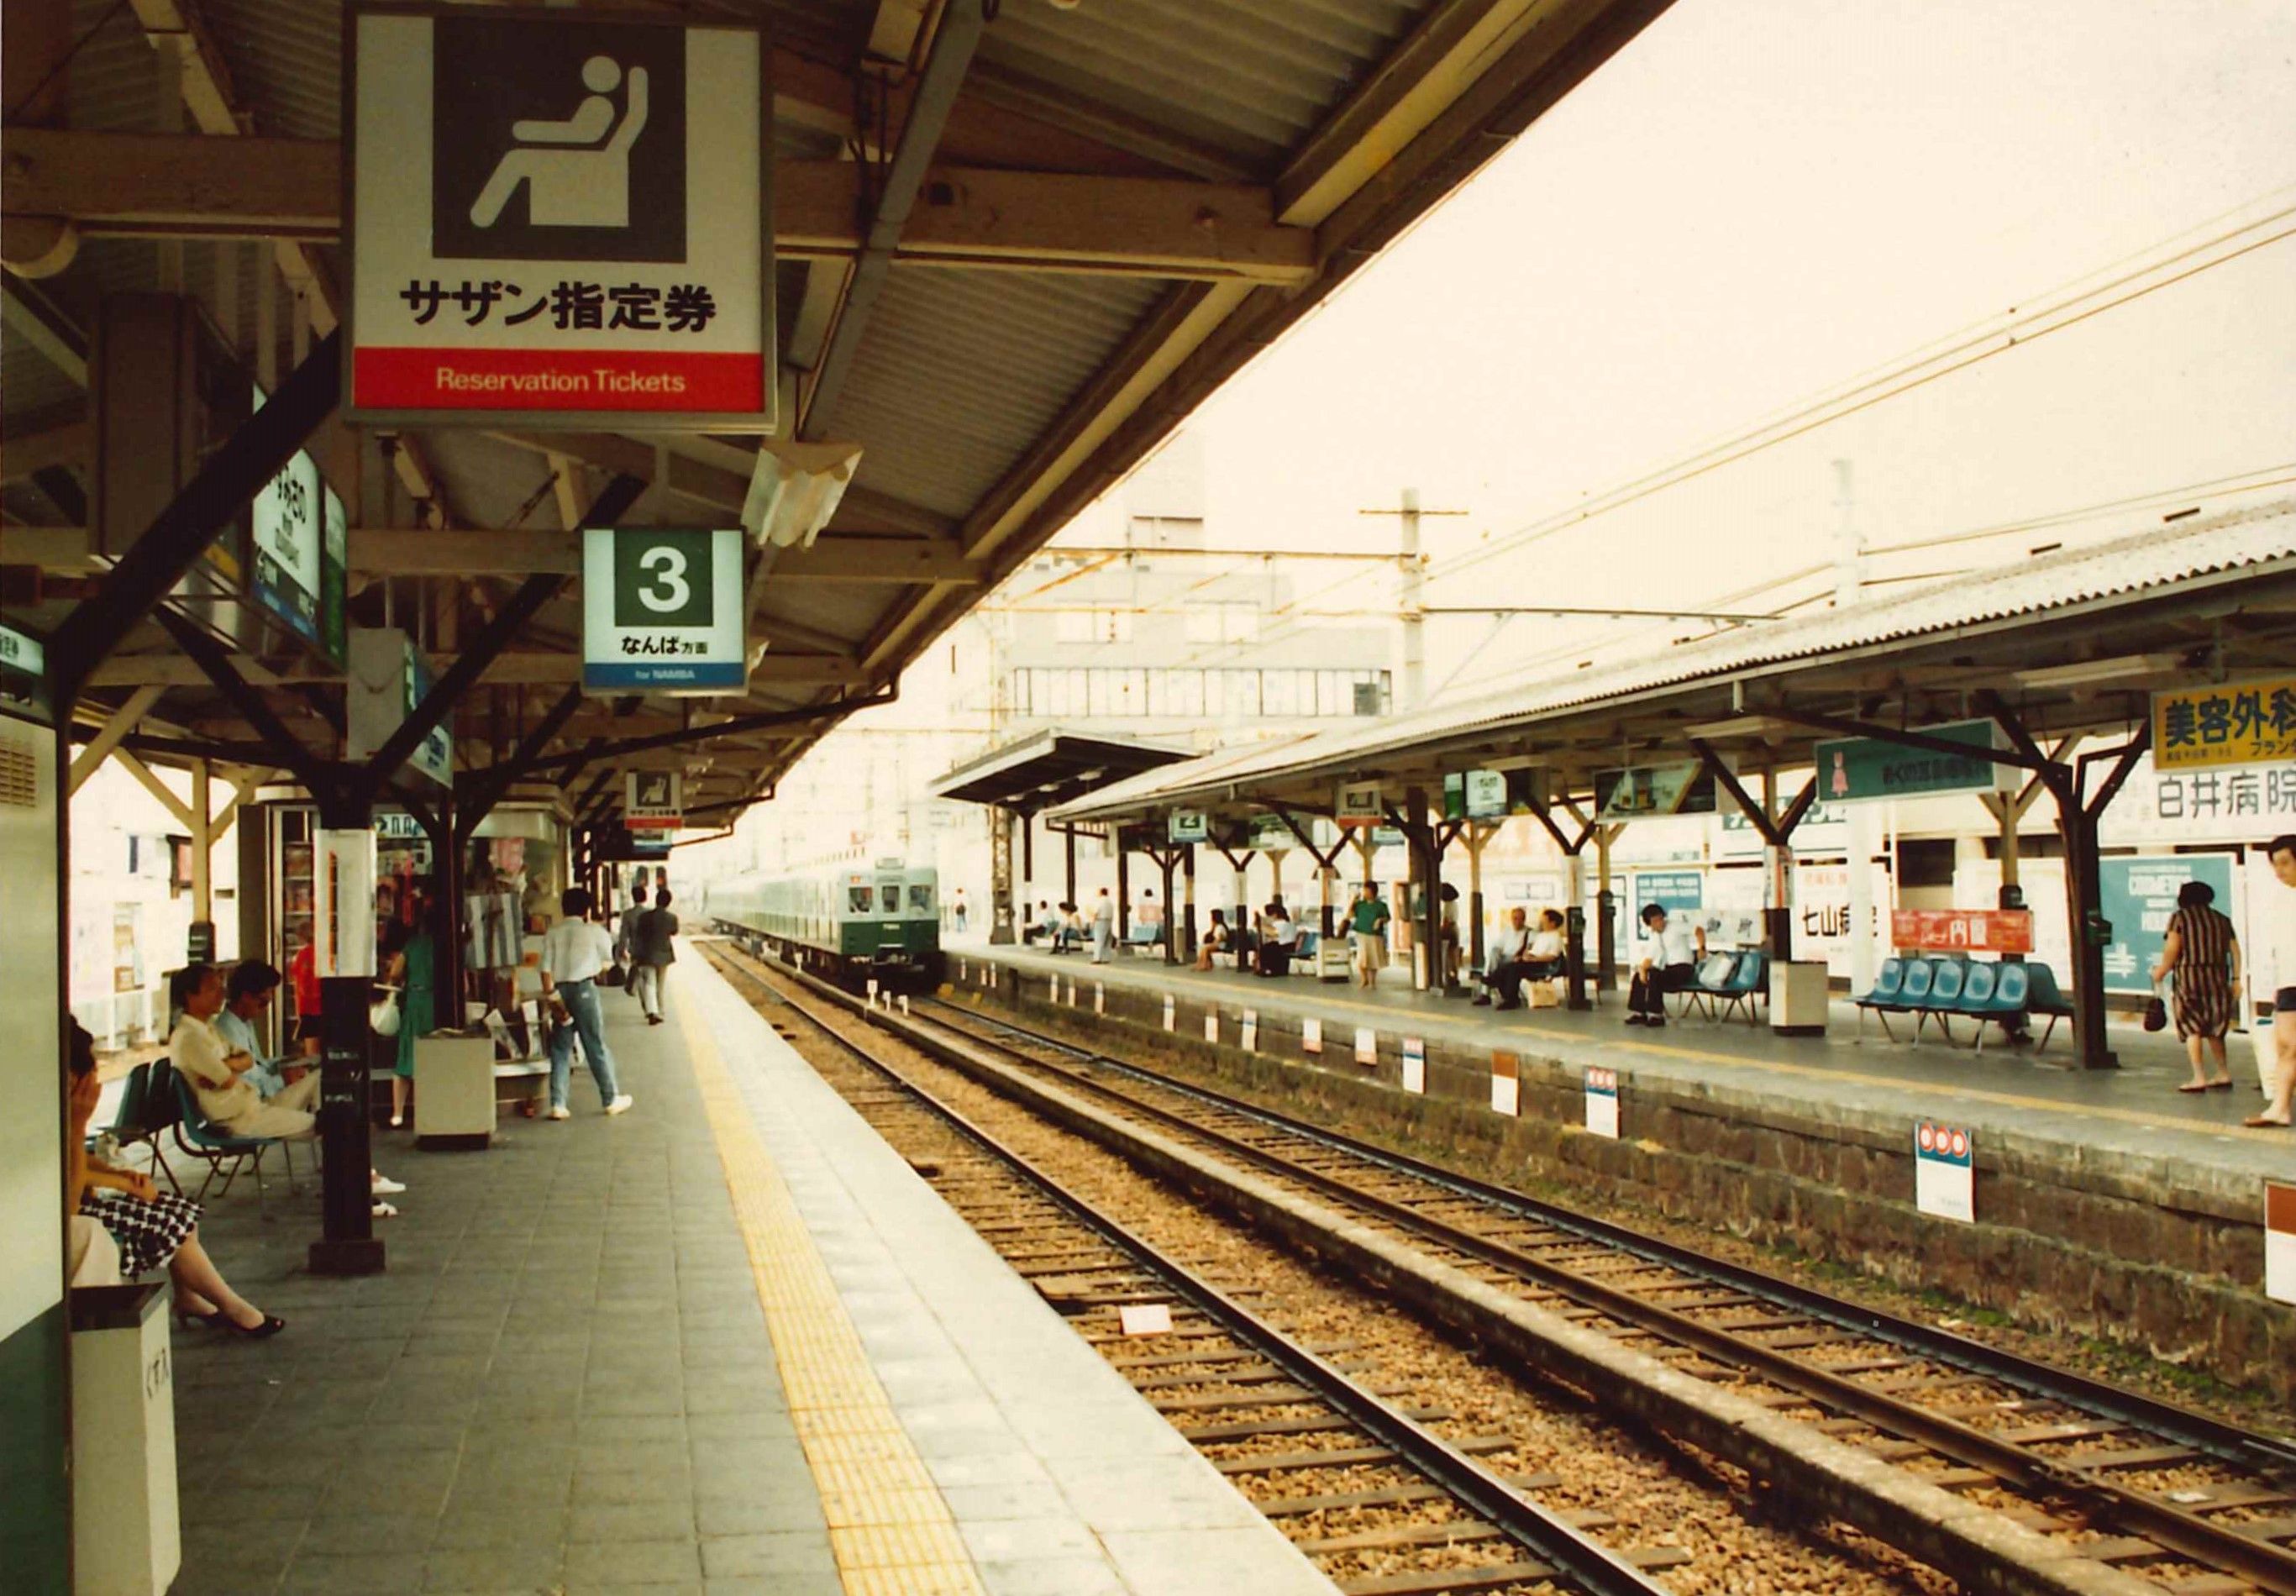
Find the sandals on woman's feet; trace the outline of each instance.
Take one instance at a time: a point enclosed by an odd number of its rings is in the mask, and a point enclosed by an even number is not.
[[[2248,1117],[2243,1122],[2244,1126],[2255,1128],[2276,1128],[2286,1129],[2292,1127],[2292,1120],[2274,1118],[2264,1115]]]

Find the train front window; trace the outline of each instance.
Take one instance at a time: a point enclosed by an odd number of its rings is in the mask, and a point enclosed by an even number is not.
[[[932,908],[932,889],[930,884],[914,883],[908,887],[908,907],[910,912],[918,913],[930,913]]]
[[[881,889],[882,913],[896,914],[899,912],[900,890],[898,884],[884,884]]]
[[[865,885],[849,887],[849,913],[865,914],[870,913],[872,908],[872,888]]]

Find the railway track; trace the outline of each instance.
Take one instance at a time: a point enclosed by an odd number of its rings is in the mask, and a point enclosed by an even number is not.
[[[842,1065],[815,1066],[996,1250],[1059,1309],[1152,1404],[1349,1596],[1438,1596],[1576,1590],[1588,1596],[1664,1596],[1648,1572],[1687,1559],[1679,1549],[1660,1545],[1611,1551],[1585,1534],[1603,1515],[1550,1511],[1525,1494],[1554,1480],[1521,1471],[1507,1436],[1447,1439],[1429,1427],[1448,1412],[1406,1388],[1366,1379],[1350,1343],[1301,1338],[1252,1301],[1256,1289],[1158,1246],[1072,1193],[1057,1177],[850,1036],[811,997],[765,980],[759,969],[720,954],[718,965],[768,996],[767,1017],[786,1035],[793,1019],[833,1048]],[[1127,1310],[1161,1317],[1152,1333],[1128,1333]],[[1327,1533],[1324,1519],[1344,1514],[1344,1533]],[[1371,1555],[1382,1571],[1360,1572]]]
[[[2251,1589],[2296,1596],[2296,1446],[1569,1213],[1151,1069],[936,1000],[918,1006],[919,1019],[1136,1120],[1191,1142],[1522,1300],[1659,1359],[1664,1365],[1848,1440],[1872,1456],[1969,1498],[2002,1505],[2013,1518],[2179,1596],[2230,1596]]]

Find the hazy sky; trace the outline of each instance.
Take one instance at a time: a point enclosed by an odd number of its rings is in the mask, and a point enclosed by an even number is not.
[[[1685,0],[1201,412],[1216,542],[1353,547],[1393,537],[1393,523],[1356,514],[1416,483],[1428,504],[1468,508],[1471,518],[1428,525],[1437,554],[1541,518],[1868,369],[2272,196],[2296,205],[2296,0]],[[1885,404],[1433,589],[1431,602],[1692,602],[1826,555],[1835,519],[1833,458],[1855,461],[1859,524],[1881,542],[2040,514],[2296,460],[2296,240],[2285,240]],[[1447,621],[1430,644],[1438,680],[1488,623]],[[1377,580],[1333,592],[1333,605],[1381,602]]]

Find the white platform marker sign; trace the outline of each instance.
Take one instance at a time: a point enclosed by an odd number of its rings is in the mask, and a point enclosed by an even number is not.
[[[1301,1046],[1304,1052],[1319,1056],[1323,1050],[1323,1027],[1319,1018],[1304,1018],[1301,1022]]]
[[[1373,1027],[1357,1027],[1354,1036],[1354,1059],[1358,1064],[1375,1067],[1378,1058],[1376,1032]]]
[[[1216,1044],[1219,1042],[1219,1024],[1217,1011],[1207,1011],[1203,1019],[1204,1039],[1209,1043]]]
[[[1490,1087],[1490,1106],[1493,1112],[1510,1117],[1518,1117],[1520,1110],[1520,1063],[1515,1053],[1496,1050],[1494,1053]]]
[[[1247,1052],[1256,1052],[1258,1021],[1257,1011],[1247,1009],[1242,1011],[1240,1026],[1240,1046]]]
[[[1100,1015],[1105,1015],[1105,992],[1104,984],[1096,981],[1094,986],[1095,996],[1095,1013]]]
[[[1917,1208],[1922,1214],[1973,1224],[1973,1134],[1966,1128],[1922,1121],[1914,1132],[1916,1167],[1915,1194]]]
[[[775,365],[767,37],[752,25],[447,7],[355,10],[349,43],[351,179],[346,240],[354,263],[347,342],[347,407],[364,420],[698,430],[774,431]]]
[[[1423,1093],[1425,1090],[1425,1051],[1423,1039],[1406,1036],[1402,1043],[1402,1084],[1406,1093]]]
[[[1168,994],[1163,997],[1162,1022],[1164,1029],[1168,1032],[1175,1030],[1177,1007],[1175,996]]]
[[[2266,1237],[2265,1286],[2267,1296],[2278,1302],[2296,1304],[2296,1184],[2266,1182]]]
[[[1591,1134],[1616,1140],[1620,1134],[1620,1084],[1617,1070],[1600,1067],[1588,1067],[1585,1078],[1586,1127]]]

